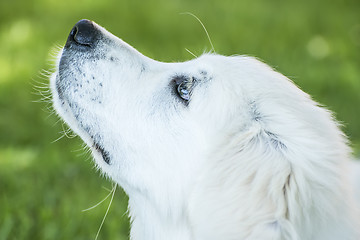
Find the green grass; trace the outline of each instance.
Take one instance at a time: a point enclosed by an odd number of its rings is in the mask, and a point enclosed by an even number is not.
[[[195,18],[180,13],[191,12],[198,16],[206,26],[217,52],[225,55],[246,54],[259,57],[292,79],[304,90],[336,113],[337,118],[344,123],[344,130],[354,144],[355,155],[359,156],[360,142],[360,2],[356,0],[315,1],[249,0],[237,1],[181,0],[164,0],[152,1],[128,0],[124,1],[106,0],[75,1],[71,0],[1,0],[0,5],[0,239],[94,239],[109,201],[90,211],[81,211],[101,201],[109,192],[103,188],[111,188],[111,183],[101,178],[94,169],[89,154],[85,153],[79,139],[62,139],[52,142],[61,136],[62,127],[56,116],[49,113],[49,103],[33,103],[42,98],[34,93],[33,84],[37,81],[48,82],[40,73],[42,69],[51,70],[50,55],[52,47],[64,44],[72,25],[84,17],[94,20],[125,40],[147,56],[164,61],[182,61],[192,58],[185,48],[198,55],[211,48],[205,33]],[[129,226],[126,214],[127,199],[123,192],[118,191],[98,239],[127,239]]]

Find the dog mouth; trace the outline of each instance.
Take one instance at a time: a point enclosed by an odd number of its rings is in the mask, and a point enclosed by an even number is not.
[[[101,155],[102,159],[106,164],[111,165],[111,155],[109,151],[105,148],[102,140],[103,140],[98,134],[94,135],[93,135],[88,131],[88,128],[82,128],[84,132],[88,135],[87,140],[88,138],[90,142],[91,143],[87,145],[92,147],[89,147],[95,152],[99,153]],[[80,122],[80,126],[81,128],[81,124]],[[90,136],[90,140],[89,138]]]
[[[96,151],[100,153],[103,159],[106,163],[110,165],[110,156],[109,152],[104,149],[104,147],[103,147],[99,144],[94,142],[93,147]]]
[[[103,142],[103,138],[99,135],[101,134],[96,134],[94,135],[89,127],[84,127],[82,121],[75,117],[79,124],[79,126],[88,137],[87,138],[91,137],[90,138],[90,142],[89,146],[91,146],[91,149],[100,154],[104,162],[109,165],[111,164],[111,155],[109,151],[105,149]]]

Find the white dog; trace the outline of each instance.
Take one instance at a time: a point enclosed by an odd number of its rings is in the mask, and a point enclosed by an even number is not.
[[[206,54],[191,61],[180,63],[163,63],[147,58],[130,46],[91,21],[81,20],[74,26],[60,55],[56,73],[52,76],[51,83],[54,105],[58,113],[91,149],[98,167],[123,188],[129,196],[129,210],[132,223],[131,240],[240,240],[244,239],[355,240],[360,239],[359,228],[347,166],[350,157],[346,139],[329,111],[322,108],[288,79],[254,58],[243,56],[228,57],[212,54]]]

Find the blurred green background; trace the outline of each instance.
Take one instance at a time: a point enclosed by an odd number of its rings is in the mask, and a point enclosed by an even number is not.
[[[63,126],[51,109],[51,104],[44,102],[36,103],[41,99],[36,87],[48,83],[47,77],[41,74],[41,70],[51,70],[52,49],[57,45],[63,45],[73,25],[82,18],[94,20],[132,45],[147,56],[163,61],[183,61],[192,58],[185,48],[198,55],[210,49],[210,45],[200,24],[192,16],[179,14],[185,12],[194,13],[203,21],[211,37],[217,52],[225,55],[246,54],[258,57],[289,77],[317,100],[335,112],[337,117],[344,125],[343,129],[352,141],[355,155],[359,156],[360,138],[360,0],[305,0],[301,1],[277,0],[210,1],[206,0],[161,0],[153,1],[127,0],[123,1],[105,0],[0,0],[0,239],[94,239],[109,201],[90,211],[81,211],[99,202],[108,194],[111,183],[101,178],[94,168],[89,154],[84,151],[80,139],[63,138],[55,142],[62,134]],[[127,239],[129,226],[126,214],[127,197],[119,189],[98,239]]]

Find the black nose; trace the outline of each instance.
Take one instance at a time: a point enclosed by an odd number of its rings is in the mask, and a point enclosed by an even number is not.
[[[65,47],[69,47],[74,44],[78,46],[90,47],[94,47],[98,41],[100,33],[98,28],[97,28],[96,24],[89,20],[83,19],[76,23],[74,27],[72,29],[67,40]]]

